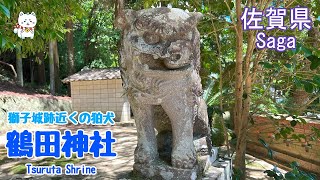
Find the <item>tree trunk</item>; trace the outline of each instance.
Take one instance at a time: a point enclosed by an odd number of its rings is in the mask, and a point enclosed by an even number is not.
[[[242,149],[243,151],[243,144],[240,150],[241,143],[239,142],[243,142],[243,138],[242,133],[245,130],[241,128],[242,120],[242,116],[243,108],[242,110],[243,102],[243,48],[243,33],[241,17],[241,0],[236,0],[236,13],[237,17],[236,32],[236,58],[235,81],[235,97],[234,118],[234,122],[235,132],[237,136],[236,154],[235,165],[236,170],[238,170],[241,179],[245,179],[245,166],[244,162],[245,154],[243,154]],[[245,147],[247,145],[245,144],[244,144]]]
[[[31,59],[30,66],[30,76],[31,84],[33,87],[34,83],[34,59]]]
[[[70,29],[70,31],[66,33],[67,48],[68,58],[68,75],[72,75],[74,72],[74,64],[75,60],[74,55],[74,51],[73,34],[73,22],[70,20],[66,22],[66,28],[69,29]]]
[[[236,40],[236,58],[235,79],[235,100],[234,117],[235,133],[239,135],[239,128],[237,125],[241,122],[242,112],[242,105],[243,85],[242,87],[243,74],[242,70],[243,66],[242,62],[243,50],[243,37],[242,22],[240,18],[241,16],[241,0],[237,0],[236,3],[237,24],[236,29],[237,29]]]
[[[85,48],[85,52],[84,52],[85,54],[84,61],[87,66],[91,61],[91,59],[89,51],[90,41],[92,37],[92,30],[94,26],[93,22],[92,24],[92,19],[94,15],[94,13],[98,7],[99,0],[98,2],[98,0],[94,0],[94,3],[89,15],[88,19],[89,19],[88,25],[88,29],[86,35]]]
[[[246,148],[247,140],[247,133],[248,125],[250,117],[250,106],[251,100],[252,82],[252,78],[250,74],[250,63],[254,48],[255,44],[254,33],[254,31],[250,31],[248,35],[248,46],[244,62],[245,62],[244,69],[245,74],[244,85],[244,92],[242,96],[243,97],[242,114],[241,120],[237,125],[238,128],[239,126],[237,137],[236,155],[235,160],[235,167],[240,170],[241,170],[242,174],[241,179],[245,179],[245,172],[246,168],[245,161]]]
[[[240,179],[246,179],[246,170],[245,159],[247,139],[247,132],[250,116],[250,109],[252,86],[252,76],[251,69],[250,65],[254,49],[255,49],[255,31],[248,31],[248,43],[245,57],[243,62],[242,57],[242,52],[241,56],[237,57],[236,63],[241,63],[241,69],[236,69],[237,73],[241,71],[241,77],[236,76],[237,88],[242,88],[242,94],[236,92],[236,99],[241,99],[241,105],[236,106],[237,117],[235,127],[237,127],[237,143],[236,147],[235,168],[240,171]],[[237,42],[237,52],[242,51],[243,39],[243,34],[242,23],[240,19],[241,12],[240,1],[237,5],[237,18],[238,16],[237,24],[237,29],[239,37],[241,32],[241,42]],[[244,74],[244,78],[243,80],[242,74]],[[239,45],[241,48],[238,49]],[[242,87],[244,83],[244,88]],[[238,79],[241,78],[241,81]],[[244,61],[244,65],[242,64]]]
[[[121,32],[120,38],[117,44],[118,50],[118,64],[119,66],[122,64],[121,61],[122,54],[121,56],[122,46],[123,30],[122,31],[124,24],[124,3],[127,1],[123,0],[116,0],[115,3],[115,19],[113,25],[114,23],[114,28],[118,28]],[[123,79],[124,79],[124,75],[122,69],[120,69],[121,77]]]
[[[51,95],[55,95],[55,72],[54,68],[55,70],[54,59],[54,42],[52,39],[49,43],[49,62],[50,78],[50,91]]]
[[[54,47],[54,63],[55,77],[54,75],[55,79],[55,91],[56,93],[60,92],[61,86],[60,74],[59,65],[59,56],[57,42],[55,39],[53,43]]]
[[[37,52],[37,57],[39,60],[39,62],[37,66],[38,70],[38,81],[39,85],[44,85],[46,82],[45,67],[44,57],[44,53],[43,52],[39,52],[38,54]]]
[[[123,25],[124,17],[124,2],[125,4],[124,0],[116,0],[115,3],[115,19],[113,25],[114,23],[114,27],[121,29]]]
[[[16,47],[16,63],[17,75],[18,85],[23,87],[24,86],[23,75],[23,64],[22,60],[21,47],[22,46],[18,45]]]
[[[306,110],[308,106],[309,98],[310,94],[308,93],[303,89],[294,88],[292,91],[291,96],[291,106],[286,109],[290,112],[290,114],[298,115],[302,115],[305,110]]]

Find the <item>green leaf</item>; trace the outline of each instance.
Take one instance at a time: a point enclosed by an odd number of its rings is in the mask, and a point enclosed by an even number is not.
[[[58,40],[63,40],[64,38],[64,34],[61,32],[57,32],[56,35],[58,38]]]
[[[5,46],[7,41],[6,41],[5,37],[0,34],[0,49],[4,47]]]
[[[292,120],[291,122],[290,120],[290,124],[293,128],[294,127],[297,125],[297,121],[296,120]]]
[[[10,18],[10,11],[6,8],[8,7],[6,7],[2,4],[0,4],[0,12],[1,12],[6,16],[9,18]]]
[[[292,65],[288,63],[287,63],[283,65],[285,66],[285,67],[291,71],[292,71]]]
[[[304,118],[298,117],[297,119],[301,122],[299,123],[306,124],[307,124],[307,122]]]
[[[12,7],[15,2],[15,0],[4,0],[4,5],[9,9]]]
[[[292,139],[299,140],[300,142],[300,138],[297,134],[293,134],[291,137]]]
[[[280,133],[276,133],[278,134],[275,134],[275,139],[278,140],[281,138],[281,134]]]
[[[288,135],[295,130],[292,129],[294,128],[289,127],[285,127],[280,129],[280,133],[283,138],[287,139]]]
[[[263,139],[259,138],[258,140],[264,147],[268,148],[269,146],[268,145]]]
[[[316,135],[316,136],[320,137],[320,129],[314,127],[310,128],[313,130],[311,131],[314,131]]]
[[[289,172],[285,174],[285,178],[288,180],[295,180],[298,178],[291,172]]]
[[[274,66],[268,62],[263,62],[263,67],[268,69],[272,69]]]
[[[312,141],[317,141],[317,138],[313,136],[311,136],[310,139]]]
[[[313,56],[309,56],[307,59],[310,61],[311,61],[310,69],[313,70],[314,70],[320,66],[320,58],[316,56],[312,55]]]
[[[269,147],[268,149],[268,155],[270,159],[273,159],[273,152]]]
[[[270,148],[269,146],[263,139],[259,138],[258,141],[267,149],[269,158],[272,159],[273,159],[273,152]]]
[[[267,176],[272,177],[276,177],[277,175],[274,171],[270,170],[267,170],[263,172],[268,174],[267,175]]]
[[[289,57],[290,56],[296,55],[295,54],[293,50],[289,50],[288,53]]]
[[[299,134],[298,137],[301,138],[306,139],[306,135],[304,134]]]
[[[315,56],[320,57],[320,50],[315,49],[313,52]]]
[[[320,86],[320,75],[315,75],[313,78],[313,83],[317,85],[319,88]]]
[[[313,93],[313,84],[309,81],[304,81],[301,83],[303,83],[305,91],[309,93]]]
[[[290,53],[290,55],[295,55],[295,54],[299,53],[299,52],[301,49],[301,44],[299,43],[298,42],[296,48],[289,52],[293,52],[291,53],[293,54]]]
[[[302,81],[299,79],[295,77],[294,76],[293,82],[294,80],[294,84],[298,87],[303,87]]]
[[[0,43],[1,41],[0,46],[0,48],[2,48],[6,45],[6,41],[5,37],[2,37]]]
[[[10,49],[14,49],[16,45],[9,41],[7,44],[9,45]]]
[[[302,46],[301,49],[304,53],[306,58],[307,57],[308,57],[312,55],[312,51],[304,46]]]
[[[293,66],[290,65],[291,66],[286,68],[289,70],[292,74],[294,70]]]
[[[293,169],[299,167],[299,163],[295,161],[294,160],[291,164],[290,162],[290,167]]]

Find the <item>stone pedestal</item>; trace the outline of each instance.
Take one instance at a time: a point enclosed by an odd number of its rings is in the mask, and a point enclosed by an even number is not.
[[[185,169],[175,168],[161,161],[157,161],[152,164],[147,165],[145,164],[139,164],[135,163],[133,167],[134,169],[134,174],[154,180],[196,180],[199,175],[201,174],[199,166],[196,165],[193,169]]]
[[[232,175],[232,165],[230,160],[211,162],[209,156],[198,156],[198,164],[192,169],[183,169],[175,168],[162,161],[157,161],[150,165],[135,163],[133,167],[134,176],[140,179],[144,178],[148,178],[154,180],[230,180]]]
[[[134,163],[134,174],[139,177],[143,178],[149,178],[153,180],[192,180],[201,179],[205,171],[209,169],[213,162],[211,161],[212,159],[209,154],[208,145],[207,147],[206,137],[197,138],[193,141],[197,154],[197,165],[192,169],[184,169],[172,167],[168,162],[170,162],[171,157],[166,157],[171,155],[171,151],[167,152],[163,152],[162,159],[157,160],[151,164],[146,164]]]

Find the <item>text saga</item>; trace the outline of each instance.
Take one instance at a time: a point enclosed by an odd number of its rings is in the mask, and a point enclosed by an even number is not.
[[[262,49],[266,48],[276,50],[280,52],[282,52],[288,49],[295,49],[296,47],[296,38],[292,36],[284,36],[274,37],[272,36],[268,37],[264,32],[261,32],[257,33],[256,37],[257,43],[256,41],[256,46],[258,49]]]

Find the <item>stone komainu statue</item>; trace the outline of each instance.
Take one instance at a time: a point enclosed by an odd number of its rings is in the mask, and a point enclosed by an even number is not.
[[[196,151],[193,143],[194,137],[204,137],[209,135],[207,111],[206,106],[201,97],[202,93],[201,79],[199,75],[200,63],[200,36],[196,26],[202,15],[199,13],[188,13],[180,9],[170,8],[154,8],[137,11],[126,10],[122,21],[123,36],[122,37],[121,64],[124,88],[133,112],[138,134],[138,144],[135,151],[135,164],[151,164],[156,162],[161,158],[176,168],[185,169],[192,169],[197,164],[196,155]]]

